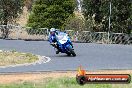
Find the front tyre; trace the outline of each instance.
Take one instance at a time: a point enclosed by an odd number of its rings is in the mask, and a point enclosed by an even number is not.
[[[67,56],[71,56],[71,53],[67,52],[67,54],[66,52]]]
[[[75,58],[76,54],[73,49],[69,46],[68,48],[71,54],[72,54]]]

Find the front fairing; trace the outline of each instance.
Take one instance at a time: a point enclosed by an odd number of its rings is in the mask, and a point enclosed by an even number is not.
[[[69,39],[66,33],[60,33],[57,35],[57,39],[60,44],[65,44],[68,40]]]
[[[67,43],[61,44],[59,42],[59,48],[60,48],[62,53],[64,53],[68,52],[68,47],[72,45],[69,44],[69,42],[65,42]]]
[[[70,42],[69,44],[70,39],[68,35],[66,33],[64,34],[60,34],[58,37],[57,35],[59,47],[60,48],[62,53],[68,52],[67,51],[67,47],[70,46]]]

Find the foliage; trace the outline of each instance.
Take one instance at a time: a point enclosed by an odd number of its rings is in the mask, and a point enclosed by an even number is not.
[[[82,17],[74,16],[73,17],[69,17],[65,24],[66,24],[65,28],[66,30],[70,30],[81,31],[85,29],[85,21]]]
[[[23,0],[0,0],[0,24],[8,25],[6,24],[9,22],[13,22],[15,18],[17,18],[20,14],[21,13],[23,8],[22,8],[24,4],[23,5]]]
[[[52,27],[60,29],[61,27],[62,29],[64,25],[63,25],[65,21],[66,21],[69,16],[73,15],[75,4],[74,0],[62,0],[64,1],[56,0],[36,0],[36,1],[33,6],[31,14],[30,14],[27,26],[35,28],[46,28],[44,27],[50,28]]]
[[[104,31],[119,32],[123,32],[127,33],[128,29],[127,31],[129,25],[132,25],[132,4],[131,0],[111,0],[112,4],[112,8],[111,21],[111,27],[110,31],[108,28],[109,12],[109,4],[110,0],[83,0],[83,12],[86,20],[91,20],[93,23],[93,25],[91,25],[93,29],[93,31]]]
[[[0,24],[5,25],[7,25],[9,23],[15,23],[15,18],[17,18],[20,14],[21,12],[22,14],[22,10],[24,5],[23,1],[25,0],[0,0]],[[6,26],[4,27],[6,28],[2,29],[3,35],[2,37],[4,38],[8,38],[9,31]]]
[[[24,0],[24,3],[28,10],[29,11],[31,11],[32,5],[34,1],[35,0]]]

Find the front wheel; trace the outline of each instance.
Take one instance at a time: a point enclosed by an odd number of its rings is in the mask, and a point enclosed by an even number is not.
[[[71,54],[72,54],[75,58],[76,54],[73,49],[69,46],[68,48]]]
[[[67,52],[67,54],[66,52],[67,56],[71,56],[71,53]]]

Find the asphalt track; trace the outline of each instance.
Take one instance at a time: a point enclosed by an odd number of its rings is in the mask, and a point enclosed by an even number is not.
[[[69,57],[64,54],[55,55],[55,50],[51,47],[47,41],[32,41],[14,40],[0,40],[0,50],[14,50],[14,49],[21,52],[29,52],[31,53],[49,57],[51,58],[51,61],[47,63],[38,64],[34,65],[24,66],[10,67],[4,68],[0,68],[0,72],[23,72],[42,71],[56,71],[77,70],[78,65],[79,66],[82,65],[84,69],[89,70],[93,70],[112,69],[132,69],[132,46],[130,45],[126,45],[102,44],[84,43],[74,43],[75,53],[76,51],[77,56],[75,57]]]

